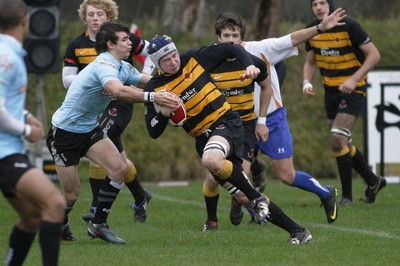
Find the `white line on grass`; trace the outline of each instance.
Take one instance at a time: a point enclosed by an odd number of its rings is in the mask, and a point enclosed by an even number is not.
[[[311,223],[307,223],[312,226],[327,229],[333,229],[339,231],[346,232],[357,233],[365,235],[378,236],[376,237],[391,239],[400,240],[400,237],[386,232],[380,231],[375,231],[364,229],[355,228],[349,227],[344,227],[332,225],[321,224]]]
[[[365,235],[375,236],[381,238],[400,240],[400,236],[397,236],[386,232],[380,231],[375,231],[364,229],[354,228],[350,227],[346,227],[331,225],[312,223],[306,223],[314,227],[317,227],[327,229],[340,231],[345,232],[357,233]],[[160,195],[152,195],[156,198],[164,201],[176,203],[184,205],[189,205],[193,206],[204,207],[204,202],[184,200]],[[220,206],[219,209],[228,210],[229,208],[224,206]]]
[[[177,198],[167,197],[169,196],[163,196],[158,194],[154,196],[156,197],[154,198],[160,199],[164,201],[169,202],[176,203],[184,205],[188,205],[201,207],[205,207],[204,201],[193,201],[185,200]],[[225,207],[221,207],[222,209]]]

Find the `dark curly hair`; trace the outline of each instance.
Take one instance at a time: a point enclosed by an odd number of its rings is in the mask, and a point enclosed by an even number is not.
[[[240,30],[241,39],[243,40],[245,36],[246,31],[246,27],[244,19],[239,15],[238,14],[227,12],[223,12],[225,13],[220,13],[217,17],[216,22],[214,28],[215,28],[215,32],[219,37],[222,31],[222,30],[227,28],[231,30],[236,30],[236,28],[239,28]]]
[[[104,22],[101,26],[99,31],[96,35],[96,39],[95,48],[97,53],[99,54],[103,52],[107,51],[107,42],[110,41],[115,44],[117,43],[118,39],[117,32],[126,32],[129,36],[130,32],[130,31],[128,27],[124,25],[119,23],[109,22]]]

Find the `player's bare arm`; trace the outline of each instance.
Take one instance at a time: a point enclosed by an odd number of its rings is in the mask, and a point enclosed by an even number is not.
[[[150,80],[152,76],[148,74],[144,73],[142,73],[142,76],[139,82],[139,84],[137,84],[137,88],[138,87],[142,89],[144,89],[146,83]]]
[[[255,129],[256,137],[258,141],[260,141],[264,142],[268,140],[269,134],[269,130],[266,125],[266,119],[270,101],[271,101],[272,93],[273,93],[270,81],[267,78],[257,84],[261,87],[260,96],[260,110],[259,115]]]
[[[373,69],[375,65],[379,62],[380,58],[380,54],[378,50],[375,45],[371,42],[369,42],[369,43],[361,45],[360,48],[363,52],[364,53],[366,58],[364,62],[360,68],[348,79],[340,86],[339,85],[339,90],[343,92],[343,93],[347,93],[349,94],[353,92],[357,85],[357,82],[363,78],[369,71]]]
[[[341,22],[347,15],[346,16],[346,11],[341,8],[337,8],[330,16],[326,15],[319,25],[318,26],[314,26],[296,31],[291,34],[291,38],[292,44],[293,46],[297,46],[319,34],[319,31],[324,32],[333,28],[337,26],[340,26],[345,24],[345,22]]]
[[[161,106],[176,110],[179,106],[180,101],[178,97],[168,94],[160,92],[155,93],[155,92],[146,93],[138,89],[134,89],[130,86],[123,85],[119,80],[110,80],[105,84],[104,89],[109,92],[112,96],[116,97],[122,100],[135,103],[154,102]]]
[[[310,81],[311,81],[313,77],[317,67],[316,64],[314,51],[310,50],[311,51],[308,51],[306,56],[306,60],[303,67],[303,93],[306,97],[310,97],[315,95],[314,91],[313,86]]]

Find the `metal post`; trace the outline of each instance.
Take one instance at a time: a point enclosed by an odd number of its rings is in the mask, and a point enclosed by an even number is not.
[[[44,131],[46,132],[46,128],[47,122],[45,110],[45,102],[43,88],[45,74],[37,74],[36,79],[35,94],[36,92],[36,115],[37,119],[41,121],[43,123],[44,127]],[[38,168],[42,169],[43,165],[43,150],[44,140],[42,141],[38,141],[35,143],[34,160],[33,162]]]

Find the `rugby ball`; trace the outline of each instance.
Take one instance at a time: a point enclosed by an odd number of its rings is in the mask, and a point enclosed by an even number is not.
[[[179,127],[183,125],[186,121],[187,119],[187,115],[185,106],[182,101],[180,101],[180,105],[178,109],[176,111],[172,112],[169,118],[169,125]],[[161,106],[155,103],[153,103],[155,109],[158,114],[161,110]],[[165,93],[170,93],[168,94],[174,95],[173,93],[169,91],[165,91]]]

